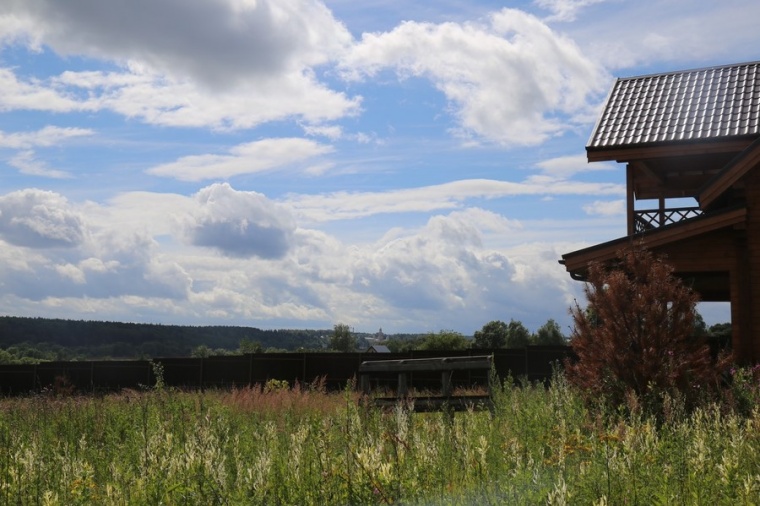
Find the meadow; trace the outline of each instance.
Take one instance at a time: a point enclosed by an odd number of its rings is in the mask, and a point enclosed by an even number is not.
[[[756,504],[760,495],[760,411],[751,408],[742,415],[711,405],[685,415],[673,400],[663,419],[657,421],[641,416],[589,411],[573,388],[558,375],[551,386],[506,383],[495,390],[495,410],[455,413],[413,413],[404,405],[385,412],[360,405],[353,390],[328,394],[318,385],[290,388],[278,384],[226,391],[186,392],[160,388],[98,396],[48,395],[0,399],[0,504],[280,504],[305,505],[404,504]]]

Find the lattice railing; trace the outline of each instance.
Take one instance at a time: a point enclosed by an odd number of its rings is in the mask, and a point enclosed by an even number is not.
[[[686,207],[684,208],[673,208],[661,210],[644,210],[634,211],[634,233],[638,233],[690,219],[700,216],[704,212],[698,207]]]

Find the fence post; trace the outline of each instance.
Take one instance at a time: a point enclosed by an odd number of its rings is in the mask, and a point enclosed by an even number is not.
[[[251,387],[253,386],[253,370],[254,356],[252,352],[250,355],[249,353],[249,369],[248,382],[248,386]]]
[[[453,371],[444,371],[441,373],[442,383],[442,396],[447,397],[451,395],[451,382]]]
[[[199,376],[199,387],[201,392],[205,391],[204,390],[204,358],[200,356],[199,361],[200,359]]]
[[[404,372],[399,372],[398,376],[398,380],[397,397],[404,397],[408,394],[407,374]]]

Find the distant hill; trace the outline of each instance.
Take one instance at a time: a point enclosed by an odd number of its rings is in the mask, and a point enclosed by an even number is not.
[[[33,348],[49,359],[94,358],[123,358],[189,356],[198,346],[205,346],[213,350],[237,350],[243,342],[259,347],[263,350],[272,349],[294,351],[300,349],[322,349],[326,338],[331,335],[333,329],[315,330],[264,330],[253,327],[229,326],[187,326],[55,319],[2,316],[0,320],[0,349],[14,348],[18,351],[24,348]]]

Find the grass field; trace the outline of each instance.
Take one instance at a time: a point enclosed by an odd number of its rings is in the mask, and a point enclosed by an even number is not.
[[[496,392],[496,411],[458,413],[451,418],[441,413],[417,414],[401,408],[387,413],[359,406],[353,392],[325,393],[319,388],[271,389],[255,388],[213,392],[143,391],[96,397],[37,397],[0,399],[0,504],[285,504],[302,505],[409,504],[756,504],[760,495],[760,411],[745,417],[722,414],[718,408],[706,408],[686,417],[675,408],[664,422],[589,414],[578,396],[559,378],[549,390],[540,386],[506,387]]]

